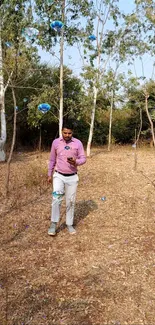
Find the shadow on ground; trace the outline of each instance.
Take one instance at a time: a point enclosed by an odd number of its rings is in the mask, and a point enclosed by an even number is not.
[[[75,226],[82,220],[85,219],[90,212],[98,209],[98,206],[95,201],[91,200],[83,200],[78,202],[77,201],[75,208],[74,227]],[[64,222],[58,227],[57,232],[57,233],[61,231],[66,228],[66,223]]]

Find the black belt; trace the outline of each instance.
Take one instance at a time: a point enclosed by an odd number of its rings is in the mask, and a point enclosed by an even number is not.
[[[77,174],[77,172],[70,174],[65,174],[60,172],[56,170],[54,171],[64,176],[72,176]]]

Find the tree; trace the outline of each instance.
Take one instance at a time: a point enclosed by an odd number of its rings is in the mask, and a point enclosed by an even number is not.
[[[128,14],[121,13],[117,5],[118,1],[107,0],[109,1],[98,1],[96,4],[96,18],[94,26],[97,26],[94,34],[96,37],[96,43],[94,48],[87,46],[92,52],[90,56],[90,62],[94,70],[94,74],[92,71],[93,80],[102,82],[102,78],[106,70],[105,64],[107,61],[109,55],[109,62],[112,61],[112,67],[119,62],[119,64],[126,62],[130,63],[139,56],[147,52],[153,51],[154,37],[154,32],[153,27],[155,18],[153,14],[155,5],[153,0],[140,0],[135,1],[136,7],[134,11]],[[94,88],[94,101],[91,115],[90,130],[87,148],[87,155],[90,155],[90,148],[93,135],[93,128],[95,117],[96,87]],[[85,51],[85,57],[87,57],[87,51]],[[96,80],[94,78],[96,68]],[[102,62],[102,67],[98,64]],[[84,74],[87,78],[88,73]],[[107,26],[107,19],[108,21],[108,29]],[[109,27],[109,20],[110,22],[110,30]],[[113,98],[111,102],[112,104]]]
[[[39,128],[43,125],[47,125],[53,123],[51,122],[57,123],[59,120],[59,102],[60,94],[59,90],[60,70],[59,68],[49,67],[43,68],[45,69],[40,69],[40,73],[42,73],[42,78],[40,75],[43,85],[40,92],[40,88],[30,99],[30,103],[28,105],[28,122],[30,126],[35,128]],[[79,116],[82,109],[82,105],[84,93],[82,89],[82,85],[81,80],[74,76],[71,70],[64,66],[63,90],[64,89],[63,95],[64,101],[63,100],[64,108],[64,117],[69,117],[73,119],[73,120],[77,120]],[[51,110],[47,114],[43,114],[37,109],[38,105],[43,102],[48,102],[51,106]],[[45,76],[44,71],[47,71]]]
[[[121,82],[124,76],[122,75],[124,74],[118,74],[119,62],[117,62],[115,69],[114,71],[112,68],[107,71],[107,73],[104,78],[104,82],[106,85],[106,89],[107,97],[109,97],[110,104],[109,113],[109,125],[108,144],[108,150],[109,152],[111,148],[112,132],[112,126],[113,114],[113,110],[115,105],[116,97],[116,93],[119,92],[120,94],[120,88]],[[117,95],[117,97],[119,96],[121,95]]]
[[[6,142],[6,124],[5,113],[5,109],[4,92],[5,92],[4,88],[3,71],[3,66],[2,53],[2,49],[1,32],[1,21],[0,24],[0,103],[1,121],[1,129],[0,146],[0,161],[5,161],[6,157],[5,155],[4,146]]]
[[[10,81],[13,76],[17,77],[18,71],[18,61],[20,54],[20,48],[21,50],[23,40],[22,35],[22,30],[26,25],[30,23],[30,19],[29,1],[20,0],[16,1],[14,0],[10,1],[4,0],[6,1],[1,2],[0,11],[0,100],[1,122],[1,127],[0,150],[0,161],[5,161],[6,158],[4,148],[6,141],[6,127],[5,104],[5,95],[7,88],[9,85]],[[12,55],[12,59],[9,65],[11,71],[5,64],[5,58],[7,51],[11,49]],[[7,79],[4,85],[4,70],[7,75]]]
[[[141,62],[142,66],[142,75],[141,79],[143,84],[141,88],[143,96],[144,96],[145,100],[145,108],[146,112],[149,122],[151,130],[152,140],[154,147],[155,145],[155,137],[153,121],[151,115],[149,111],[149,107],[150,87],[152,83],[152,80],[153,72],[148,81],[146,77],[144,71],[146,67],[143,63],[143,54],[146,53],[151,57],[149,58],[153,58],[155,53],[154,41],[154,37],[155,15],[154,16],[155,9],[155,4],[153,0],[137,0],[139,1],[135,1],[136,5],[136,14],[138,18],[141,23],[139,23],[139,28],[141,37],[144,41],[139,44],[143,44],[143,46],[140,45],[139,50],[139,58]],[[152,70],[154,71],[155,61],[154,61],[152,66]],[[136,68],[135,71],[136,73]],[[136,76],[137,78],[137,73]]]
[[[154,109],[155,105],[155,93],[154,88],[155,84],[153,80],[148,81],[143,84],[140,83],[141,79],[140,79],[138,84],[138,78],[131,78],[131,79],[126,86],[127,87],[128,99],[127,104],[126,102],[126,107],[132,110],[134,114],[135,124],[140,125],[139,130],[137,134],[137,138],[136,143],[137,144],[141,134],[148,136],[150,139],[150,135],[152,135],[152,142],[154,146],[155,144],[154,129],[155,113]]]
[[[89,17],[90,9],[92,5],[92,1],[86,0],[87,1],[77,0],[63,0],[54,2],[49,4],[47,0],[43,2],[40,0],[36,0],[36,5],[35,9],[38,17],[38,21],[40,28],[40,35],[39,44],[44,48],[53,53],[53,48],[59,41],[60,45],[60,56],[59,60],[60,66],[60,90],[59,113],[59,136],[61,132],[63,120],[63,63],[64,43],[66,42],[72,46],[77,39],[83,40],[81,36],[84,29],[85,28],[81,27],[80,18],[82,17],[84,18]],[[51,16],[53,21],[59,21],[63,24],[62,28],[55,31],[50,28]],[[45,27],[44,21],[48,24]]]
[[[98,1],[94,9],[92,18],[95,20],[94,25],[95,32],[94,33],[95,39],[92,45],[89,41],[85,45],[84,58],[88,59],[86,48],[89,50],[90,65],[84,65],[84,71],[82,75],[92,89],[93,95],[93,102],[90,121],[90,129],[89,136],[87,144],[87,156],[90,156],[90,151],[93,135],[96,108],[97,98],[100,89],[101,89],[104,82],[104,75],[106,75],[106,70],[109,62],[112,60],[117,69],[118,62],[121,63],[125,60],[125,52],[126,48],[122,46],[122,40],[124,36],[127,32],[127,25],[125,24],[124,26],[118,23],[120,17],[122,18],[119,8],[116,3],[119,1],[111,0],[106,1]],[[109,31],[107,24],[110,19],[112,27]],[[113,107],[113,94],[112,92],[111,103],[111,107]],[[94,11],[96,19],[94,19]]]

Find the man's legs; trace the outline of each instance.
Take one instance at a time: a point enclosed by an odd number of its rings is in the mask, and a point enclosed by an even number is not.
[[[76,192],[78,184],[79,179],[77,174],[72,176],[66,177],[56,173],[53,176],[53,192],[60,192],[64,193],[64,188],[65,186],[66,206],[66,224],[70,233],[74,233],[76,232],[74,228],[72,227],[74,219],[74,210],[75,206]],[[56,223],[59,221],[60,217],[60,209],[61,201],[57,200],[57,199],[53,194],[52,206],[51,219],[52,223],[50,228],[49,229],[48,234],[51,235],[55,235],[56,233]]]
[[[60,216],[60,207],[62,199],[60,195],[57,195],[57,191],[59,193],[64,193],[64,183],[62,179],[59,175],[60,174],[54,173],[53,178],[53,195],[52,202],[51,219],[51,225],[49,229],[48,230],[48,234],[53,236],[54,235],[56,234],[56,227],[58,220],[59,222]]]
[[[67,226],[71,226],[73,225],[74,217],[75,202],[76,198],[76,194],[78,183],[78,179],[79,179],[77,174],[69,177],[65,177],[67,178],[65,182],[65,186],[66,202],[66,222]]]
[[[59,199],[59,196],[55,195],[53,195],[52,202],[51,220],[51,221],[56,223],[59,222],[60,216],[60,210],[61,200],[61,196]],[[60,175],[56,173],[54,173],[53,178],[53,192],[58,192],[64,193],[64,183]]]

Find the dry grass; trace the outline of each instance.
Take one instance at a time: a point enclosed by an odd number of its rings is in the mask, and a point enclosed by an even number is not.
[[[11,166],[10,197],[6,200],[3,195],[6,170],[6,165],[2,163],[0,171],[0,219],[1,223],[0,230],[0,325],[143,325],[155,325],[155,224],[155,149],[142,148],[137,151],[137,166],[135,170],[135,156],[133,147],[119,148],[115,147],[110,153],[104,148],[94,149],[92,157],[87,160],[87,164],[79,168],[80,183],[78,189],[75,219],[77,234],[73,236],[69,235],[65,227],[65,205],[62,206],[62,217],[56,237],[52,238],[47,235],[50,219],[51,188],[46,184],[46,176],[49,153],[43,153],[39,157],[36,153],[16,155]],[[106,195],[106,202],[100,199]]]

